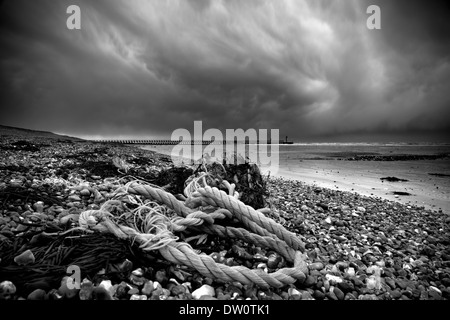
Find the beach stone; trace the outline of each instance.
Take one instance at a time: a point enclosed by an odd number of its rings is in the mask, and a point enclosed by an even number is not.
[[[307,291],[303,291],[301,294],[301,300],[315,300],[311,294],[311,293]]]
[[[450,287],[450,278],[446,277],[442,279],[441,278],[441,283],[446,287]]]
[[[366,212],[366,209],[363,207],[359,206],[355,209],[359,212],[364,213]]]
[[[421,291],[421,293],[419,299],[420,300],[429,300],[429,296],[427,291]]]
[[[331,300],[335,300],[335,301],[339,300],[338,298],[333,291],[330,291],[325,294],[327,298],[328,297]]]
[[[201,296],[209,296],[213,297],[215,296],[215,292],[214,288],[209,285],[205,284],[199,288],[192,292],[192,296],[195,300],[199,300]]]
[[[356,287],[363,287],[365,286],[364,282],[357,277],[356,276],[352,278],[351,279],[351,280],[355,286]]]
[[[304,286],[308,288],[311,287],[313,287],[317,282],[317,277],[315,276],[309,275],[309,277],[308,275],[303,283]]]
[[[99,286],[99,287],[94,288],[92,292],[92,300],[101,300],[99,301],[113,300],[113,299],[109,291],[103,286]]]
[[[144,271],[140,268],[137,269],[132,271],[132,272],[130,275],[129,279],[131,282],[133,284],[137,286],[141,286],[145,283],[146,279],[143,277]]]
[[[142,295],[135,294],[131,295],[131,296],[129,300],[148,300],[148,299],[146,295]]]
[[[319,290],[315,290],[313,294],[313,297],[318,300],[323,300],[325,297],[325,293]]]
[[[117,285],[115,292],[115,297],[117,297],[119,299],[124,299],[128,297],[128,291],[130,290],[130,286],[125,282],[122,281],[119,285]]]
[[[267,266],[272,269],[278,268],[277,267],[279,263],[280,263],[282,259],[281,256],[275,253],[273,253],[268,256]]]
[[[346,272],[346,276],[347,274],[350,278],[351,277],[355,276],[356,273],[354,268],[353,267],[349,267]]]
[[[31,250],[28,249],[19,255],[14,258],[14,262],[15,262],[19,265],[26,265],[31,264],[35,262],[35,258],[34,255]]]
[[[33,209],[36,211],[34,212],[43,213],[44,209],[44,202],[40,201],[37,202],[33,204]]]
[[[387,277],[385,278],[384,279],[385,283],[393,290],[395,289],[396,285],[395,281],[392,279],[388,277]]]
[[[58,290],[58,293],[67,299],[73,299],[78,296],[80,289],[72,288],[74,289],[69,289],[67,285],[67,278],[69,277],[64,277],[62,281],[61,280],[61,285]]]
[[[339,300],[344,300],[345,295],[344,294],[338,287],[334,287],[333,292]]]
[[[402,295],[402,293],[397,289],[390,292],[390,293],[393,299],[400,299]]]
[[[150,297],[154,289],[154,286],[153,281],[149,280],[145,282],[142,289],[141,288],[141,293],[146,295]]]
[[[441,300],[442,298],[442,294],[441,290],[433,286],[430,286],[428,292],[429,297],[430,297],[434,300]]]
[[[442,297],[448,300],[450,299],[450,290],[449,288],[446,288],[441,290],[442,292]]]
[[[71,194],[68,198],[69,201],[72,202],[80,202],[81,200],[81,199],[78,195],[74,194],[72,196]]]
[[[319,262],[317,262],[309,264],[308,268],[310,269],[308,270],[316,270],[320,271],[321,270],[325,267],[323,263]]]
[[[99,287],[103,287],[110,295],[112,297],[114,296],[115,290],[113,287],[111,280],[102,280],[98,286]]]
[[[330,280],[330,283],[339,283],[343,282],[343,279],[340,277],[329,274],[326,274],[325,277],[329,282]]]
[[[168,280],[168,278],[165,270],[158,270],[155,275],[155,280],[159,282],[162,286],[166,286],[164,285],[167,284]]]
[[[80,300],[91,300],[92,296],[92,293],[94,288],[93,284],[90,280],[86,279],[85,279],[81,282],[79,294]]]
[[[127,293],[128,295],[132,295],[139,294],[139,289],[135,287],[131,287],[128,291]]]
[[[374,294],[363,294],[365,295],[361,295],[357,298],[360,300],[379,300],[377,296]]]
[[[355,288],[353,284],[345,281],[344,281],[337,284],[337,287],[345,293],[352,292]]]
[[[61,300],[65,297],[59,293],[57,289],[52,289],[47,293],[48,300]]]
[[[395,279],[397,285],[400,289],[405,290],[408,285],[408,282],[406,280],[397,278],[396,281]]]
[[[344,298],[344,300],[356,300],[357,298],[351,293],[347,293]]]
[[[46,292],[42,289],[36,289],[28,295],[27,300],[46,300],[47,296]]]
[[[2,281],[0,284],[0,300],[11,300],[13,299],[16,292],[16,288],[14,284],[10,281]]]
[[[83,188],[80,192],[80,195],[84,197],[89,197],[91,193],[86,187],[84,190]]]
[[[182,294],[186,293],[186,289],[187,290],[185,286],[181,285],[176,285],[172,287],[171,290],[170,289],[172,295],[177,296],[181,294]]]

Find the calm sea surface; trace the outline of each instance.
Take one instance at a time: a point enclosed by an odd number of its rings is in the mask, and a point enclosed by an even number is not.
[[[241,144],[236,147],[236,151],[239,148],[245,152],[246,156],[253,156],[253,159],[258,159],[257,152],[267,152],[267,157],[278,156],[280,166],[287,165],[296,160],[330,160],[337,159],[358,154],[361,155],[397,155],[401,154],[422,155],[435,155],[445,153],[450,153],[450,144],[438,144],[432,145],[418,144],[414,145],[408,144],[365,144],[361,143],[357,144],[335,143],[322,143],[318,144],[303,144],[281,145],[272,146],[266,145],[254,146],[256,153],[252,151],[250,147]],[[154,151],[165,154],[170,155],[175,151],[174,146],[163,146],[141,145],[141,148]],[[199,159],[207,146],[198,146],[196,148],[189,146],[192,159]],[[223,152],[222,148],[227,149],[223,146],[217,145],[217,155],[207,152],[214,157],[221,157]],[[174,155],[182,155],[179,153],[174,153]],[[211,151],[211,147],[205,151]]]

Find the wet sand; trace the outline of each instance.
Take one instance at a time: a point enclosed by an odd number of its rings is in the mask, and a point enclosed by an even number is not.
[[[450,213],[450,177],[430,175],[431,172],[449,175],[449,160],[411,161],[369,161],[313,160],[293,160],[281,165],[276,176],[299,180],[306,183],[337,190],[356,192],[362,195],[376,197],[411,205],[422,206],[427,209],[440,210]],[[394,177],[409,180],[405,182],[390,182],[380,179],[385,177]],[[405,196],[394,194],[394,192],[406,192],[412,195]]]

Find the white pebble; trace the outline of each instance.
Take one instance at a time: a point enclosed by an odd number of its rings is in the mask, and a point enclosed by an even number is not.
[[[192,296],[195,300],[199,300],[202,296],[209,296],[213,297],[215,296],[215,292],[214,288],[209,285],[205,284],[204,285],[192,292]]]

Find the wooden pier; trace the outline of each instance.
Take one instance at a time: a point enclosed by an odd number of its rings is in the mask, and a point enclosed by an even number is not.
[[[93,142],[110,143],[128,144],[149,145],[208,145],[213,144],[222,145],[234,143],[237,144],[254,144],[247,141],[218,141],[212,140],[210,141],[200,140],[153,140],[155,139],[149,140],[136,140],[92,140]],[[293,141],[282,140],[278,140],[277,144],[293,144]],[[261,142],[258,140],[256,144],[276,144],[270,141],[265,142]]]

